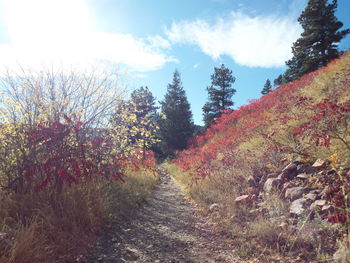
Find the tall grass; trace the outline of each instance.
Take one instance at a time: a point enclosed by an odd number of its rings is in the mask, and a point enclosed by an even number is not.
[[[0,249],[0,262],[15,263],[50,262],[73,262],[75,256],[87,251],[92,244],[104,224],[108,223],[112,218],[116,218],[144,201],[149,195],[157,180],[157,176],[153,172],[142,169],[138,171],[126,171],[125,183],[114,181],[100,181],[96,180],[66,188],[58,195],[47,190],[32,194],[21,194],[0,192]]]

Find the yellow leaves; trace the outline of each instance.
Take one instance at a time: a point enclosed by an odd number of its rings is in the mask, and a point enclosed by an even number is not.
[[[273,164],[269,163],[265,166],[271,171],[271,172],[277,170],[277,166],[276,168]]]
[[[136,114],[130,114],[129,119],[130,122],[136,122],[137,121],[137,117]]]
[[[335,153],[334,153],[330,156],[329,156],[328,160],[330,161],[332,166],[335,168],[340,164],[340,160],[338,155],[336,151]]]

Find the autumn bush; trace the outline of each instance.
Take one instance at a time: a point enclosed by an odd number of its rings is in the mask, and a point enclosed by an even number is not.
[[[108,74],[91,72],[86,73],[42,71],[40,72],[22,71],[18,73],[9,73],[1,79],[2,94],[0,104],[0,262],[71,262],[77,254],[86,251],[100,229],[110,221],[146,199],[158,178],[152,151],[146,151],[130,144],[121,148],[121,140],[126,136],[118,136],[117,130],[111,121],[125,91],[119,88],[117,76]],[[131,112],[124,112],[130,116]]]
[[[343,223],[340,230],[334,236],[348,235],[349,217],[348,219],[350,192],[348,187],[349,174],[346,167],[350,167],[350,132],[349,127],[350,107],[350,54],[346,53],[339,59],[333,61],[326,67],[306,75],[295,81],[281,86],[272,92],[239,108],[232,112],[223,112],[222,116],[204,133],[192,139],[190,148],[180,152],[171,169],[176,171],[176,178],[185,185],[189,194],[200,203],[207,207],[214,203],[218,203],[227,219],[227,229],[234,229],[235,235],[252,236],[257,245],[250,251],[256,256],[269,253],[264,244],[274,243],[275,248],[283,243],[283,249],[278,249],[284,256],[288,255],[296,258],[301,252],[303,245],[298,245],[299,250],[289,249],[289,240],[301,241],[300,232],[294,232],[286,237],[275,235],[289,230],[269,229],[278,227],[273,221],[277,216],[257,219],[256,215],[249,214],[249,209],[243,210],[234,206],[235,197],[255,190],[248,187],[247,180],[250,176],[260,178],[279,171],[290,161],[312,162],[319,158],[332,162],[334,171],[333,178],[322,180],[320,187],[331,185],[335,187],[329,201],[340,209],[343,213],[335,214],[333,218],[329,218],[329,222]],[[307,260],[314,260],[318,257],[325,257],[320,251],[316,253],[317,245],[327,252],[327,248],[320,243],[330,244],[329,254],[336,247],[335,240],[329,242],[321,241],[304,241],[312,247],[312,252]],[[276,195],[267,209],[272,212],[277,210],[273,205],[283,201]],[[264,221],[264,229],[261,225]]]

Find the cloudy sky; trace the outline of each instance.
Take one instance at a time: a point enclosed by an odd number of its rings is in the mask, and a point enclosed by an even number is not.
[[[249,99],[260,98],[260,92],[267,78],[272,80],[285,70],[284,62],[291,57],[291,46],[301,33],[297,18],[306,5],[307,0],[126,0],[0,0],[0,64],[9,67],[18,65],[34,67],[45,65],[70,65],[83,68],[93,65],[103,67],[116,67],[126,75],[127,84],[130,89],[145,85],[149,87],[159,101],[163,98],[167,84],[171,81],[173,72],[176,68],[180,71],[185,89],[192,107],[195,122],[201,125],[202,113],[201,109],[207,98],[206,86],[210,85],[210,77],[215,66],[219,66],[223,63],[231,69],[236,79],[234,86],[238,91],[233,98],[236,107],[247,103]],[[346,27],[350,27],[350,0],[338,0],[338,10],[336,14]],[[341,49],[350,49],[350,36],[339,44]]]

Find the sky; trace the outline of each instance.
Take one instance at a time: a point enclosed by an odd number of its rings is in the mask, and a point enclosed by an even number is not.
[[[0,66],[11,67],[19,66],[37,68],[44,66],[86,68],[92,66],[110,70],[117,70],[123,77],[123,84],[132,90],[141,86],[148,86],[158,101],[162,100],[175,69],[180,72],[184,88],[191,106],[195,123],[202,125],[202,107],[207,100],[206,87],[211,85],[210,75],[222,64],[231,69],[236,80],[233,86],[237,91],[233,98],[235,108],[261,96],[261,91],[267,78],[272,80],[285,71],[285,61],[292,57],[291,47],[303,31],[296,20],[307,4],[307,0],[126,0],[0,0]],[[339,0],[336,15],[344,24],[344,28],[350,28],[350,0]],[[338,45],[342,51],[350,48],[349,36]]]

